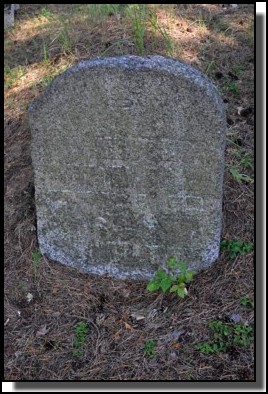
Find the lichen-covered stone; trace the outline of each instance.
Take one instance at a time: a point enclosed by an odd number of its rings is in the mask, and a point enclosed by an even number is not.
[[[195,69],[179,61],[158,56],[139,57],[131,56],[108,58],[97,58],[79,63],[54,79],[52,83],[30,106],[30,121],[32,132],[32,156],[35,175],[35,184],[38,236],[41,252],[52,259],[88,272],[101,274],[106,272],[116,277],[149,278],[168,257],[174,255],[186,260],[195,271],[208,267],[218,258],[221,228],[222,192],[224,166],[225,116],[224,107],[215,87]]]
[[[14,25],[14,12],[18,10],[19,8],[19,4],[4,4],[4,29],[5,29]]]

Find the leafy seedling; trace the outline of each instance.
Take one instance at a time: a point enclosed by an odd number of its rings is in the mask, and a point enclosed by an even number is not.
[[[231,83],[226,83],[224,87],[224,90],[227,91],[232,92],[236,97],[239,93],[239,87],[237,82],[229,82]]]
[[[252,155],[248,154],[250,153],[245,152],[242,156],[241,160],[240,161],[240,166],[243,168],[250,169],[254,169],[254,164]]]
[[[249,176],[245,174],[241,173],[234,167],[229,169],[230,172],[236,181],[240,183],[240,182],[253,183],[253,179]]]
[[[144,345],[144,356],[147,358],[154,358],[156,356],[156,352],[154,350],[157,343],[157,341],[155,340],[148,340]]]
[[[151,280],[147,286],[147,289],[150,291],[155,291],[160,289],[165,293],[171,286],[174,280],[174,278],[170,275],[166,273],[167,272],[162,269],[159,269],[156,273],[153,279]]]
[[[239,240],[231,240],[223,239],[221,243],[221,250],[227,250],[229,253],[229,257],[232,259],[236,258],[239,255],[244,255],[244,254],[252,252],[254,249],[254,244],[249,242],[249,243]]]
[[[229,325],[225,325],[220,321],[211,321],[208,325],[208,327],[211,331],[211,341],[209,342],[198,343],[195,347],[198,350],[203,353],[210,354],[222,352],[226,352],[228,349],[239,346],[240,347],[248,347],[252,343],[254,339],[253,334],[253,330],[251,326],[245,326],[237,323]]]
[[[244,326],[240,324],[236,324],[234,327],[234,333],[233,344],[239,346],[243,347],[247,347],[253,342],[254,338],[252,334],[253,332],[253,328],[250,326]]]
[[[49,9],[44,7],[44,8],[41,9],[40,14],[42,16],[47,19],[51,18],[53,15],[53,14]]]
[[[216,340],[222,337],[223,336],[227,336],[230,334],[230,330],[228,326],[223,324],[221,321],[213,321],[209,323],[208,326],[213,332],[214,330],[214,339],[216,339]]]
[[[82,356],[83,352],[82,351],[83,346],[85,345],[86,337],[89,331],[89,328],[87,324],[82,322],[81,322],[77,324],[75,328],[75,337],[73,343],[73,347],[75,348],[73,352],[74,357],[78,357]]]
[[[241,296],[240,299],[240,304],[247,307],[254,308],[254,302],[249,299],[249,297],[245,296]]]
[[[209,343],[205,342],[203,343],[199,343],[196,345],[196,349],[203,353],[207,354],[211,354],[215,353],[224,352],[226,351],[226,347],[224,343]]]
[[[160,290],[165,294],[169,289],[169,292],[175,292],[180,298],[184,298],[187,293],[186,283],[192,282],[194,273],[191,271],[187,271],[187,264],[185,260],[179,263],[176,257],[170,257],[166,263],[166,270],[162,268],[158,269],[153,279],[149,282],[147,286],[147,290],[151,291],[155,291]]]

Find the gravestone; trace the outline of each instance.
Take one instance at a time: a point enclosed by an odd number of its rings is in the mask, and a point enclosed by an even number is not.
[[[14,25],[14,12],[18,10],[19,8],[19,4],[4,4],[4,27],[5,29]]]
[[[38,237],[41,252],[52,259],[87,272],[100,274],[107,273],[118,278],[150,278],[158,267],[170,256],[186,259],[189,267],[197,271],[208,267],[218,258],[221,230],[222,191],[224,167],[225,121],[224,107],[215,87],[195,69],[177,60],[156,56],[141,57],[133,56],[98,58],[81,62],[54,79],[50,86],[32,103],[29,109],[32,138],[32,157],[35,174],[35,191],[37,215]]]

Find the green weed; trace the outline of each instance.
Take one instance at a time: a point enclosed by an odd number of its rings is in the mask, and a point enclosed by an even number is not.
[[[205,73],[206,74],[208,75],[215,70],[216,66],[216,64],[215,60],[212,60],[208,65],[206,70]]]
[[[40,15],[46,18],[47,19],[51,18],[53,15],[53,14],[48,8],[44,7],[43,7],[40,12]]]
[[[157,341],[155,340],[148,340],[144,345],[144,356],[147,358],[155,358],[156,354],[156,352],[154,350],[157,343]]]
[[[86,341],[86,337],[89,331],[89,328],[87,324],[82,322],[81,322],[77,324],[75,328],[75,337],[73,343],[73,347],[75,348],[73,351],[73,356],[77,357],[81,357],[83,354],[83,350],[82,350],[84,346]]]
[[[49,75],[45,75],[45,77],[40,81],[40,85],[44,88],[49,85],[52,81],[53,80],[53,76]]]
[[[247,65],[243,63],[240,63],[236,65],[233,68],[233,70],[234,74],[239,75],[240,75],[245,71],[247,70]]]
[[[207,354],[211,354],[215,353],[224,352],[226,351],[226,347],[224,343],[219,343],[221,344],[215,343],[209,343],[205,342],[203,343],[199,343],[196,345],[196,349],[203,353]]]
[[[45,43],[43,43],[43,61],[44,63],[48,63],[49,59],[48,50],[48,45]]]
[[[38,249],[33,252],[32,253],[32,268],[35,279],[36,277],[38,268],[39,268],[42,255],[41,254],[40,250]]]
[[[239,87],[237,83],[238,82],[230,82],[230,83],[226,85],[226,90],[230,91],[231,92],[235,95],[238,95],[239,93]]]
[[[123,40],[118,40],[112,44],[106,49],[99,54],[99,56],[103,56],[105,55],[112,50],[114,50],[116,46],[117,48],[118,46],[118,48],[123,56],[124,53],[123,44],[128,41],[125,39],[121,39]]]
[[[144,35],[145,31],[146,15],[146,4],[130,4],[128,8],[128,15],[130,16],[132,24],[134,30],[134,34],[138,50],[140,55],[144,55]]]
[[[239,255],[244,255],[244,254],[252,252],[254,249],[254,244],[250,242],[246,242],[239,240],[229,240],[225,239],[221,241],[221,250],[223,251],[225,250],[229,252],[229,257],[232,259],[236,258]]]
[[[66,54],[70,54],[72,51],[72,47],[70,38],[67,26],[64,22],[62,29],[59,34],[57,38],[57,40],[62,49],[62,51]]]
[[[169,289],[169,292],[175,292],[180,298],[184,298],[187,293],[186,284],[192,281],[194,275],[193,271],[187,271],[187,264],[185,260],[178,264],[177,257],[170,257],[167,261],[166,266],[166,270],[162,268],[158,269],[154,277],[150,281],[147,286],[147,290],[151,291],[155,291],[160,290],[165,294]]]
[[[214,339],[217,340],[221,338],[223,336],[228,336],[230,333],[230,328],[222,323],[221,321],[212,321],[208,324],[208,328],[210,328],[214,333]]]
[[[46,68],[44,77],[39,81],[40,86],[43,88],[44,88],[51,83],[54,77],[59,73],[57,69],[52,65],[48,62],[46,64]]]
[[[233,145],[233,148],[240,149],[241,149],[239,143],[239,138],[237,134],[233,133],[231,133],[231,137],[229,138],[227,138],[227,142]],[[240,155],[240,152],[236,151],[235,154]]]
[[[238,143],[238,140],[236,136],[233,136],[232,139],[227,140],[233,145],[232,150],[233,158],[231,163],[228,167],[231,174],[236,181],[240,183],[241,182],[252,183],[255,181],[248,175],[243,173],[244,170],[252,170],[254,169],[254,165],[253,158],[251,154],[241,149]]]
[[[173,56],[174,54],[174,44],[169,34],[166,29],[161,27],[158,22],[155,12],[150,11],[149,14],[149,21],[153,28],[161,34],[164,40],[165,45],[168,57],[169,56]]]
[[[87,8],[88,20],[92,22],[93,21],[101,21],[109,16],[114,15],[120,15],[120,14],[124,9],[125,4],[87,4]]]
[[[241,155],[240,162],[241,163],[239,163],[242,168],[250,169],[254,169],[254,164],[252,155],[246,152],[245,152]]]
[[[252,183],[254,182],[252,178],[248,175],[246,174],[240,173],[238,169],[234,167],[230,167],[229,170],[231,174],[236,181],[240,183],[241,182]]]
[[[206,31],[207,29],[206,21],[201,17],[200,17],[196,20],[196,24],[197,23],[200,30],[202,31]]]
[[[7,64],[4,69],[4,83],[5,89],[8,89],[13,87],[19,80],[21,78],[25,75],[26,71],[26,67],[20,66],[16,66],[18,67],[10,68]]]
[[[254,338],[252,334],[253,334],[253,328],[250,326],[244,326],[240,324],[235,324],[233,334],[233,344],[239,346],[243,347],[247,347],[253,342]]]
[[[254,302],[249,299],[249,297],[245,296],[241,296],[240,299],[240,304],[244,306],[254,308]]]
[[[248,347],[252,343],[254,339],[253,334],[253,330],[251,326],[246,326],[239,324],[235,323],[228,326],[224,324],[220,321],[213,321],[208,324],[208,327],[211,331],[212,341],[208,342],[199,343],[194,347],[198,350],[203,353],[210,354],[222,352],[227,352],[228,348],[232,348],[236,346],[244,347]]]
[[[254,169],[254,165],[253,156],[249,153],[240,149],[240,147],[238,143],[237,137],[234,136],[231,140],[227,140],[233,144],[235,149],[233,154],[235,158],[236,164],[234,164],[232,168],[236,168],[239,172],[240,171],[244,169]]]
[[[64,65],[58,68],[54,66],[54,64],[47,61],[46,63],[45,61],[46,70],[45,75],[39,82],[41,87],[44,88],[51,83],[54,78],[61,73],[65,71],[68,67],[67,65]]]
[[[55,341],[53,344],[53,346],[55,349],[59,349],[60,347],[61,346],[59,341]]]

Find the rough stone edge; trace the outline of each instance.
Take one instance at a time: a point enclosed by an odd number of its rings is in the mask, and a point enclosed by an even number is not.
[[[6,29],[10,27],[14,26],[14,22],[15,22],[14,18],[15,4],[4,4],[4,29]]]
[[[127,56],[103,57],[96,57],[88,60],[82,61],[73,66],[54,78],[50,84],[44,90],[39,96],[31,102],[27,110],[30,112],[35,110],[40,100],[42,100],[43,96],[49,94],[53,89],[56,82],[64,75],[66,75],[80,72],[82,70],[86,70],[103,67],[106,68],[121,68],[123,69],[144,71],[149,70],[166,72],[175,76],[183,76],[195,85],[204,89],[207,95],[211,98],[213,103],[215,103],[215,107],[223,118],[225,117],[224,105],[222,101],[218,90],[213,83],[209,81],[209,79],[196,69],[186,63],[173,58],[169,58],[157,55],[147,56],[142,57],[133,55],[125,55]]]
[[[50,246],[47,247],[47,242],[42,238],[44,237],[39,235],[38,240],[40,250],[42,254],[53,261],[60,262],[60,263],[78,270],[78,271],[90,274],[94,274],[101,275],[107,274],[114,278],[119,279],[125,279],[142,280],[151,279],[156,271],[142,270],[131,270],[127,269],[117,268],[114,263],[104,264],[90,265],[84,264],[83,260],[76,260],[74,263],[73,259],[69,258],[62,252],[55,250],[53,250],[54,248]]]
[[[114,278],[121,279],[148,280],[152,278],[157,270],[141,269],[133,269],[131,270],[120,267],[120,269],[113,263],[106,264],[88,265],[81,259],[74,262],[72,258],[66,257],[65,253],[55,249],[55,246],[48,245],[43,235],[39,234],[38,239],[39,246],[41,253],[53,261],[56,261],[85,273],[101,275],[107,274]],[[193,270],[196,274],[209,268],[218,260],[220,251],[221,227],[219,227],[214,239],[207,247],[198,261],[192,261],[188,263],[187,270]],[[159,266],[165,267],[164,260]]]

